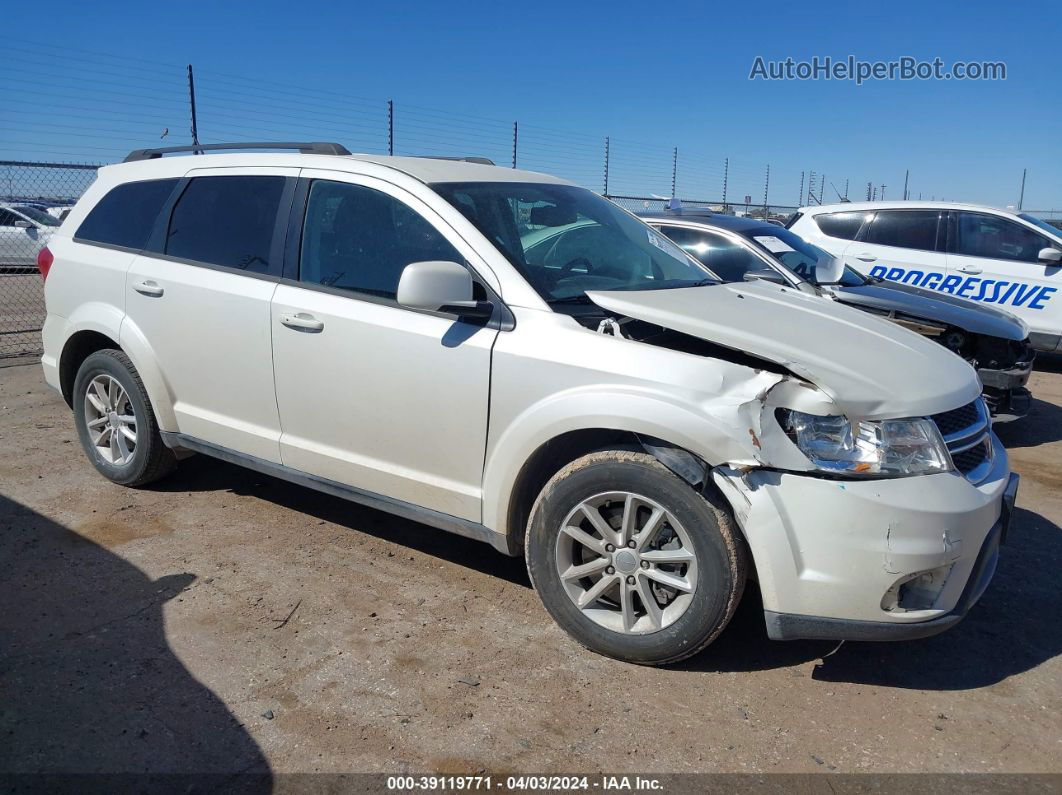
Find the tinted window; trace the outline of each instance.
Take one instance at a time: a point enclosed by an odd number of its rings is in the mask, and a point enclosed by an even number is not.
[[[960,211],[957,215],[956,239],[953,246],[954,253],[977,257],[1028,262],[1038,262],[1039,251],[1050,244],[1048,240],[1032,230],[1001,217]]]
[[[723,236],[704,231],[674,226],[661,226],[661,231],[686,251],[695,257],[726,282],[743,281],[746,271],[764,269],[768,266],[741,244],[732,241]]]
[[[144,247],[159,213],[177,183],[178,179],[167,179],[125,183],[114,188],[105,195],[89,213],[75,234],[75,239],[139,249]]]
[[[26,205],[16,205],[15,210],[26,218],[42,226],[59,226],[60,222],[53,216],[45,211]]]
[[[381,192],[361,186],[327,181],[315,181],[310,188],[303,230],[300,261],[300,281],[307,282],[394,299],[402,270],[412,262],[436,260],[462,262],[464,258],[432,225],[404,204]]]
[[[20,218],[15,214],[5,209],[0,208],[0,226],[9,227],[13,227]]]
[[[902,211],[880,211],[876,213],[864,240],[869,243],[897,247],[932,251],[936,249],[936,242],[939,210],[904,210]]]
[[[854,240],[862,224],[866,213],[848,212],[833,213],[814,216],[815,221],[821,231],[826,235],[847,240]]]
[[[280,200],[286,178],[277,176],[222,176],[193,178],[176,204],[170,222],[164,252],[171,256],[259,273],[269,272],[271,248]]]

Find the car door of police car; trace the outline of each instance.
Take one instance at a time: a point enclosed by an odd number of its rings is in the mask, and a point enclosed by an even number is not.
[[[843,257],[846,263],[861,273],[893,281],[952,292],[954,288],[947,280],[947,259],[943,249],[943,219],[946,212],[937,209],[881,210],[869,214],[856,240],[846,246]]]
[[[957,284],[953,294],[991,304],[1019,316],[1029,324],[1032,344],[1042,350],[1055,350],[1059,345],[1062,328],[1062,297],[1058,294],[1062,284],[1062,267],[1039,262],[1039,251],[1045,247],[1057,245],[1038,232],[1006,217],[983,212],[962,210],[951,212],[947,251],[949,279]]]

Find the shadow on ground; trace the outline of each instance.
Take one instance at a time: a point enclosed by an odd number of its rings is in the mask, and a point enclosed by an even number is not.
[[[513,558],[500,554],[487,544],[469,539],[413,521],[405,519],[238,466],[202,455],[197,455],[182,461],[176,473],[149,488],[175,493],[225,491],[241,496],[249,496],[268,501],[316,520],[324,520],[355,531],[396,543],[429,555],[527,587],[531,585],[522,558]]]
[[[122,558],[18,503],[0,495],[0,774],[10,785],[12,774],[196,774],[197,781],[213,777],[215,785],[247,791],[270,791],[271,771],[261,750],[220,699],[195,679],[170,649],[165,636],[162,607],[196,579],[192,573],[172,573],[153,580]],[[170,776],[151,785],[151,789],[186,789],[191,784]],[[86,779],[52,782],[60,788],[90,783]],[[237,772],[257,774],[234,779]]]
[[[994,424],[994,429],[1005,447],[1010,449],[1034,447],[1062,440],[1062,407],[1033,397],[1028,415],[1012,422]]]
[[[962,624],[943,634],[915,641],[887,643],[846,643],[832,655],[835,643],[819,641],[772,642],[767,638],[758,596],[748,593],[731,625],[713,645],[681,667],[696,671],[747,671],[787,667],[823,658],[812,674],[816,680],[927,690],[966,690],[989,686],[1034,668],[1062,653],[1062,591],[1058,586],[1058,573],[1062,568],[1062,529],[1032,511],[1018,509],[993,582]]]

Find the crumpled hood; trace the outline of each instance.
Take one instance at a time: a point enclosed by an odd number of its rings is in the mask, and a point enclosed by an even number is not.
[[[857,287],[843,287],[838,290],[837,298],[844,303],[900,313],[934,323],[954,326],[969,332],[1022,342],[1028,335],[1028,327],[1022,320],[1004,310],[970,300],[931,290],[893,282],[883,281]]]
[[[831,301],[761,281],[690,288],[641,291],[591,291],[586,294],[597,305],[609,311],[694,336],[774,362],[809,381],[829,395],[848,416],[866,419],[929,415],[963,406],[978,397],[982,388],[973,367],[940,345],[893,323]]]

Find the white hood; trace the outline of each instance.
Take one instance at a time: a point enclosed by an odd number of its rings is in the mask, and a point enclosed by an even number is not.
[[[694,336],[774,362],[817,385],[850,417],[867,419],[929,415],[963,406],[980,396],[981,385],[974,369],[967,362],[937,343],[887,321],[831,301],[761,281],[690,288],[641,291],[588,291],[588,298],[606,310]]]

